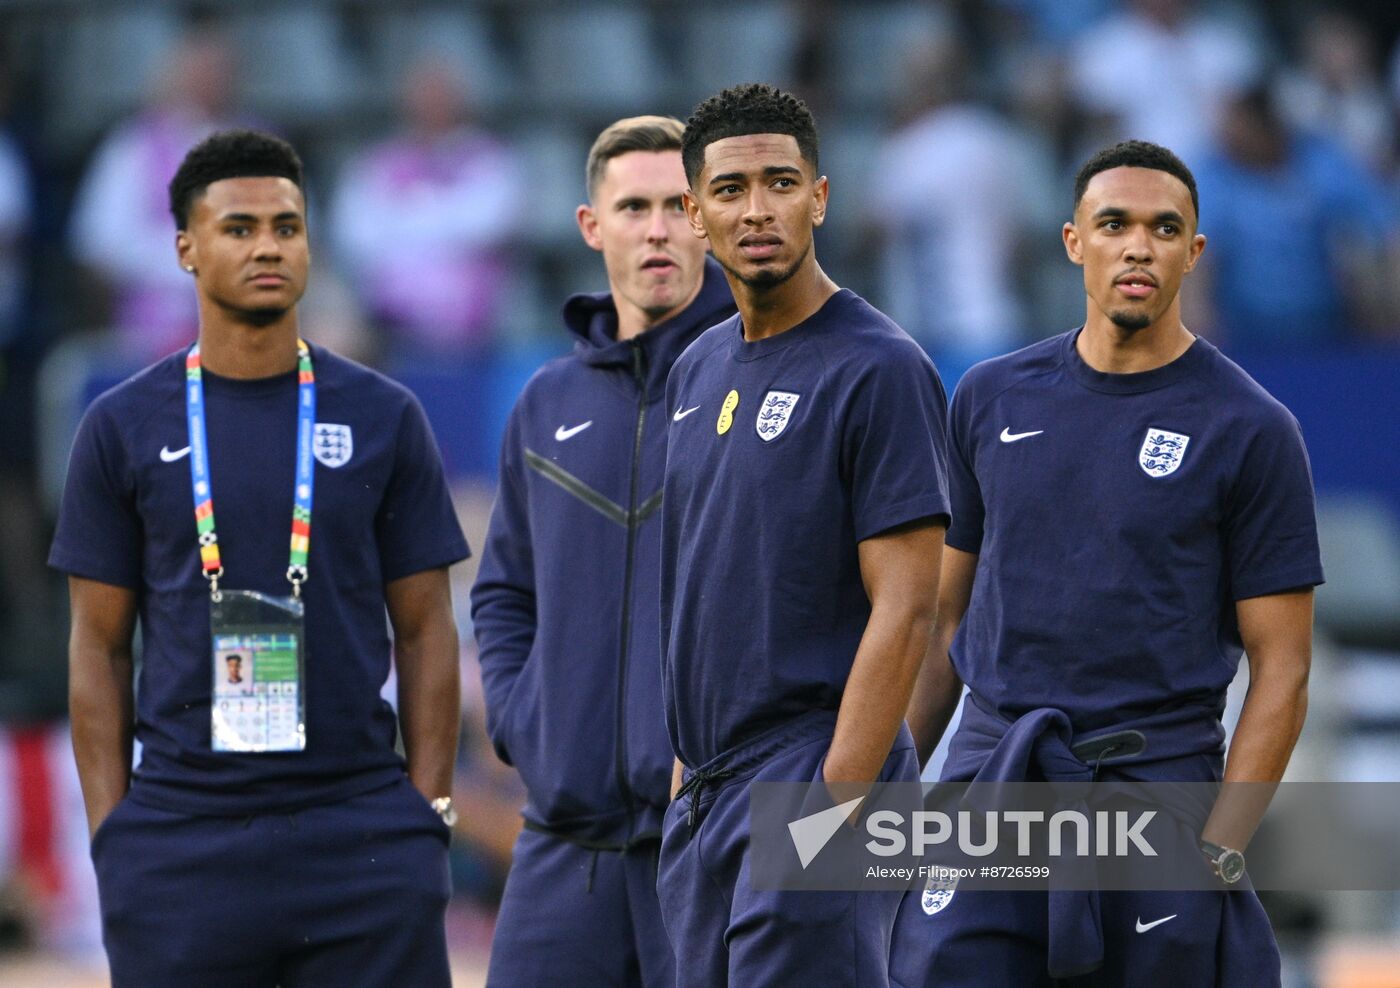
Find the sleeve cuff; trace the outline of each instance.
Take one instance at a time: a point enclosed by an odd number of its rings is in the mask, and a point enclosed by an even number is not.
[[[1252,577],[1247,580],[1235,583],[1232,587],[1232,599],[1237,601],[1279,593],[1306,587],[1315,587],[1326,582],[1321,566],[1308,566]]]
[[[141,586],[141,578],[139,573],[124,572],[114,568],[105,567],[90,560],[73,558],[65,554],[54,553],[50,557],[47,564],[50,568],[68,575],[99,582],[132,590],[139,590]]]
[[[945,546],[975,555],[980,554],[983,537],[983,531],[972,532],[954,525],[950,527],[945,539]]]
[[[396,561],[391,565],[385,564],[382,569],[384,584],[429,570],[451,565],[471,557],[470,549],[464,539],[459,539],[441,550],[431,554],[425,554],[408,559]]]
[[[922,519],[941,516],[945,527],[951,515],[947,499],[939,494],[930,494],[902,501],[867,512],[859,519],[855,529],[856,542],[863,541],[903,524]]]

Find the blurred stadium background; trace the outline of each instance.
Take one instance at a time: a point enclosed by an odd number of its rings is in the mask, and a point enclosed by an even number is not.
[[[194,294],[176,264],[164,185],[187,146],[220,125],[251,122],[289,137],[308,162],[315,269],[303,309],[305,335],[399,376],[422,397],[444,450],[469,536],[479,547],[489,509],[498,436],[516,391],[536,365],[567,347],[556,313],[566,293],[606,288],[601,264],[574,231],[587,147],[600,128],[623,114],[677,114],[722,86],[757,78],[795,89],[817,112],[833,208],[819,239],[824,268],[897,318],[932,352],[950,387],[971,363],[1081,322],[1082,288],[1058,241],[1076,165],[1101,144],[1131,135],[1170,144],[1197,172],[1209,245],[1201,271],[1188,282],[1187,319],[1294,409],[1313,454],[1329,583],[1321,591],[1311,716],[1290,775],[1295,778],[1400,779],[1400,5],[1390,0],[946,0],[638,2],[498,0],[472,2],[0,0],[0,871],[0,985],[105,985],[82,807],[64,728],[66,592],[43,565],[72,430],[87,401],[124,375],[193,338]],[[451,938],[462,984],[479,984],[522,794],[486,746],[466,596],[474,565],[457,573],[465,700]],[[1400,986],[1400,898],[1391,893],[1270,896],[1291,985]]]

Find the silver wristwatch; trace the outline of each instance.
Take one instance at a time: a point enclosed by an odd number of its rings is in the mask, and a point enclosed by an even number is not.
[[[1243,877],[1246,867],[1244,855],[1240,851],[1201,840],[1199,846],[1216,875],[1226,884],[1233,885]]]
[[[444,824],[450,828],[456,825],[458,818],[458,813],[454,807],[452,798],[448,796],[436,797],[430,801],[430,806],[441,818]]]

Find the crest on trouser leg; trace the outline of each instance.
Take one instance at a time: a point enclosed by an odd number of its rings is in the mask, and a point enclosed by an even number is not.
[[[957,878],[941,878],[931,875],[927,881],[921,897],[921,906],[924,912],[931,917],[946,908],[952,901],[958,882]]]

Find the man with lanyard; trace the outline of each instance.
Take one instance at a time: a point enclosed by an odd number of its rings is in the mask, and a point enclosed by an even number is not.
[[[235,130],[214,135],[190,151],[169,185],[179,263],[195,280],[201,318],[198,342],[130,378],[93,402],[76,437],[50,563],[69,575],[72,612],[70,704],[74,745],[91,830],[107,950],[115,986],[449,985],[444,932],[452,774],[459,720],[458,648],[446,568],[469,553],[449,500],[438,451],[418,403],[398,384],[298,338],[296,305],[305,287],[309,260],[301,163],[288,144],[263,134]],[[385,608],[393,628],[405,763],[395,751],[396,717],[379,694],[390,668]],[[229,653],[248,657],[253,695],[227,701],[217,696]],[[142,635],[139,690],[133,694],[133,633],[139,617]],[[133,731],[141,743],[141,763],[131,776]]]
[[[585,167],[589,202],[576,212],[585,242],[602,253],[610,291],[572,297],[564,307],[564,322],[575,339],[574,352],[545,366],[530,380],[512,412],[502,449],[501,484],[472,599],[491,737],[500,756],[519,770],[530,794],[492,944],[489,980],[494,987],[670,985],[675,968],[654,888],[661,817],[668,801],[672,760],[661,702],[658,587],[660,495],[671,410],[662,404],[670,365],[701,331],[735,311],[729,286],[685,221],[679,120],[648,116],[620,120],[600,133]]]
[[[1088,312],[1084,327],[977,366],[960,382],[949,413],[952,510],[934,639],[910,711],[910,725],[925,756],[936,746],[966,684],[970,690],[943,774],[944,781],[1057,781],[1210,782],[1221,779],[1225,732],[1219,718],[1242,651],[1248,654],[1251,686],[1222,771],[1225,782],[1278,782],[1303,724],[1310,657],[1313,586],[1322,582],[1309,465],[1298,425],[1289,412],[1225,356],[1181,324],[1179,288],[1204,251],[1194,178],[1177,156],[1157,145],[1132,140],[1103,150],[1084,165],[1076,178],[1073,219],[1062,228],[1067,254],[1083,270]],[[956,891],[925,896],[917,887],[904,903],[893,946],[893,979],[905,988],[1000,983],[1023,985],[1277,985],[1281,964],[1269,922],[1243,877],[1243,852],[1264,810],[1240,789],[1226,788],[1213,807],[1173,815],[1187,852],[1199,838],[1202,854],[1187,859],[1207,888],[1217,875],[1220,891]]]
[[[749,787],[754,780],[812,783],[816,799],[847,788],[863,794],[873,782],[916,779],[915,748],[902,720],[932,624],[939,562],[947,516],[943,389],[931,361],[896,324],[823,274],[814,254],[814,229],[825,220],[828,183],[819,170],[816,125],[803,102],[764,84],[726,90],[698,105],[685,130],[686,208],[695,234],[707,236],[734,293],[740,314],[705,332],[674,365],[668,384],[669,432],[662,541],[663,686],[675,763],[674,801],[665,818],[659,889],[681,986],[816,984],[878,986],[887,982],[889,935],[900,896],[886,892],[761,892],[750,882]]]

